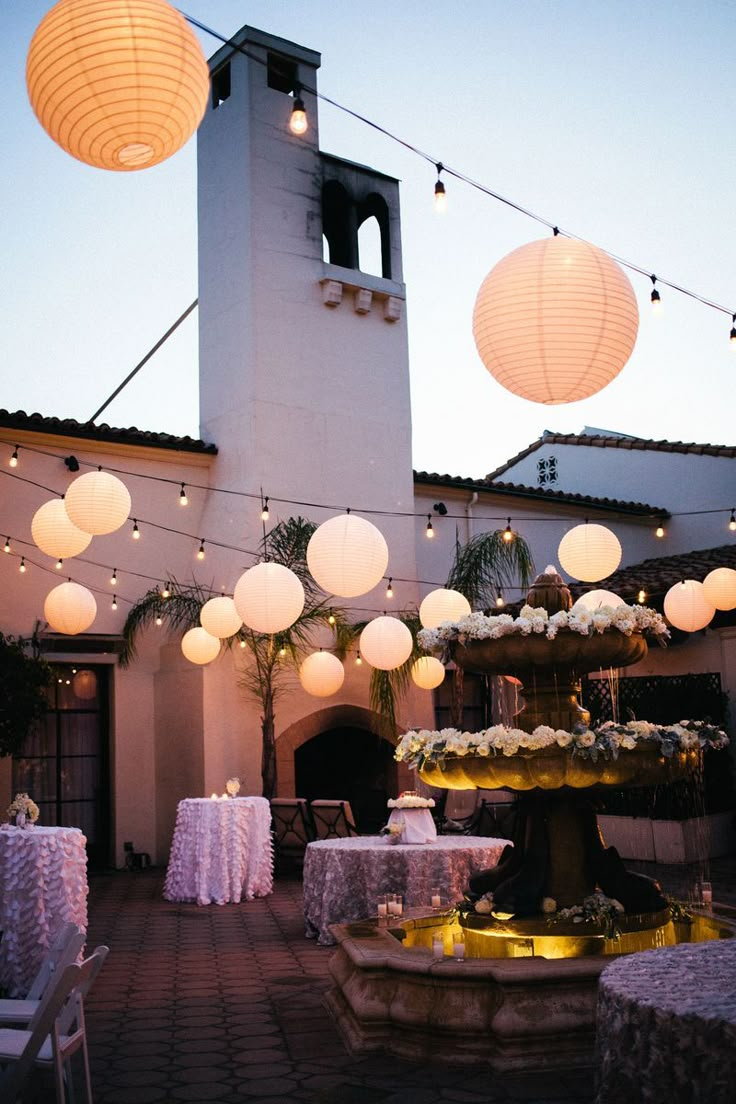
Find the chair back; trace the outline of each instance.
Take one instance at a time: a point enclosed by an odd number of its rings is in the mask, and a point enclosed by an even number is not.
[[[57,932],[49,947],[47,954],[36,975],[26,996],[26,1000],[41,1000],[51,977],[56,971],[62,970],[68,965],[75,962],[81,953],[85,940],[85,935],[77,925],[71,922],[66,922]]]
[[[310,801],[310,810],[317,840],[354,836],[359,835],[349,802],[340,800],[317,800]]]
[[[67,1002],[57,1019],[56,1024],[57,1031],[61,1035],[71,1035],[75,1022],[77,1030],[84,1027],[83,1012],[83,1001],[89,992],[101,969],[109,952],[108,946],[100,945],[81,965],[82,972],[78,983],[75,988],[74,999]]]
[[[270,801],[276,846],[283,848],[304,847],[315,838],[309,813],[307,800],[303,798],[275,798]]]
[[[470,832],[471,835],[506,839],[513,839],[517,813],[517,803],[507,797],[506,801],[491,800],[483,799],[480,804]]]

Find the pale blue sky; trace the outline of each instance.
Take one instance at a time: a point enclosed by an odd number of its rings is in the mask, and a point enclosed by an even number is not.
[[[442,3],[431,0],[373,0],[369,6],[285,0],[279,3],[192,0],[186,11],[227,35],[248,23],[322,52],[319,90],[385,126],[441,160],[583,237],[736,310],[736,221],[733,208],[736,3],[730,1],[536,0]],[[0,121],[4,168],[0,183],[4,252],[1,299],[0,406],[86,420],[196,295],[195,142],[153,170],[123,175],[94,170],[68,157],[42,131],[28,106],[24,83],[25,53],[33,31],[50,4],[42,0],[3,0],[3,112]],[[404,266],[408,295],[415,467],[482,476],[545,430],[576,431],[586,424],[649,437],[733,444],[732,416],[736,354],[728,347],[729,318],[663,288],[664,317],[650,317],[648,279],[633,277],[642,317],[637,347],[626,369],[608,389],[580,404],[546,408],[514,398],[493,382],[475,353],[470,321],[476,291],[487,271],[510,250],[547,232],[537,224],[448,178],[448,214],[443,220],[432,214],[433,168],[330,106],[320,107],[321,148],[401,178]],[[196,314],[102,416],[113,425],[198,435]],[[208,57],[219,44],[200,35]]]

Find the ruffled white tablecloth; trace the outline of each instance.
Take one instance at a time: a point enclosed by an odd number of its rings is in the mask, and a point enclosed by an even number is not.
[[[404,846],[387,843],[386,836],[349,838],[313,842],[307,845],[303,875],[304,908],[306,935],[327,946],[336,942],[329,930],[330,924],[376,916],[378,894],[401,893],[406,907],[431,906],[431,888],[440,886],[443,904],[451,904],[461,899],[472,874],[495,865],[508,841],[494,838],[439,836],[433,843]]]
[[[164,898],[173,901],[196,901],[198,905],[234,903],[270,894],[273,887],[273,853],[271,831],[271,816],[269,802],[260,796],[221,800],[203,798],[185,799],[179,802],[175,828],[164,889]]]
[[[2,934],[0,945],[0,985],[13,997],[25,995],[47,952],[50,944],[60,927],[68,921],[75,922],[86,934],[88,893],[86,839],[79,828],[36,826],[24,829],[3,825],[0,831],[0,881],[2,888],[0,903],[0,927]]]
[[[403,825],[402,833],[399,839],[399,845],[429,843],[437,839],[436,825],[428,808],[392,809],[388,821],[388,825],[398,823]]]

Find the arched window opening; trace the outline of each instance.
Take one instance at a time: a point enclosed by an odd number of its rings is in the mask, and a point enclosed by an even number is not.
[[[323,235],[327,239],[330,263],[346,268],[355,269],[358,263],[357,250],[357,238],[354,209],[349,194],[343,185],[334,180],[325,183],[322,193],[322,207]]]
[[[373,273],[387,279],[391,279],[391,256],[389,218],[388,206],[384,198],[376,193],[372,193],[360,204],[358,214],[358,223],[361,245],[360,255],[361,261],[360,270]],[[377,260],[376,267],[366,268],[362,246],[362,228],[367,223],[371,225],[377,224],[380,247],[380,261]],[[367,233],[375,233],[374,230]]]
[[[362,272],[378,276],[383,276],[383,264],[382,253],[381,230],[376,216],[371,216],[360,224],[358,232],[358,267]]]

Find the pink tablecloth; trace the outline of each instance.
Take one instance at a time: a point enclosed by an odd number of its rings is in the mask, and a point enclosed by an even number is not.
[[[273,889],[273,854],[270,828],[271,818],[269,802],[261,796],[221,800],[203,798],[185,799],[179,802],[176,823],[164,889],[164,898],[174,901],[196,901],[198,905],[230,903],[267,895]]]
[[[0,881],[2,888],[0,899],[0,927],[2,934],[0,945],[0,985],[12,996],[25,995],[46,954],[50,943],[61,926],[70,920],[87,933],[87,897],[88,893],[86,839],[79,828],[35,826],[25,829],[3,825],[0,831]]]

